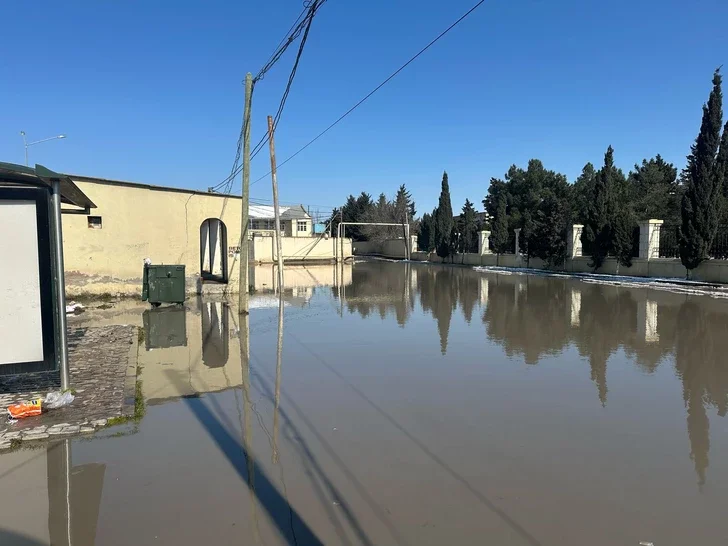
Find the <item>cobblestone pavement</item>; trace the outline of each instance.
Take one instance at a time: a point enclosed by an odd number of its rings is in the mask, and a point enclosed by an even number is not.
[[[10,421],[5,410],[9,405],[23,401],[44,397],[48,391],[60,389],[60,373],[29,374],[10,377],[0,377],[0,412],[4,412],[0,417],[0,450],[10,448],[13,440],[43,440],[53,437],[92,433],[99,428],[105,426],[109,418],[133,415],[136,377],[138,335],[136,326],[110,326],[77,328],[69,331],[68,337],[71,387],[76,391],[75,399],[69,406],[45,412],[39,416],[14,421]]]

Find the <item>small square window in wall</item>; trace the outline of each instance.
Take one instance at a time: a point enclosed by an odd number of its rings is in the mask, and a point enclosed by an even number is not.
[[[89,229],[102,229],[102,217],[100,216],[87,216],[88,226]]]
[[[307,222],[303,221],[298,221],[297,224],[297,231],[300,232],[307,232]]]

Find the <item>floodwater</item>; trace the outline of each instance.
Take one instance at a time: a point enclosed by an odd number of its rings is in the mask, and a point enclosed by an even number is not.
[[[186,307],[151,310],[141,303],[128,301],[71,318],[71,326],[128,323],[145,328],[139,352],[147,414],[139,424],[110,429],[91,440],[78,439],[0,456],[0,545],[254,544],[435,545],[463,544],[584,546],[611,545],[721,545],[728,541],[728,301],[648,289],[599,285],[572,279],[486,273],[458,267],[366,261],[341,267],[288,268],[282,303],[271,293],[273,269],[256,269],[250,317],[239,317],[233,300],[188,300]]]

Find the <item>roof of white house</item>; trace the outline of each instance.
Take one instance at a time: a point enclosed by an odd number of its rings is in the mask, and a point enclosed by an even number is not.
[[[249,205],[249,215],[251,219],[258,219],[273,220],[275,216],[274,213],[274,207],[270,205]],[[302,205],[292,207],[280,207],[280,211],[281,219],[287,220],[290,219],[299,219],[310,218]]]

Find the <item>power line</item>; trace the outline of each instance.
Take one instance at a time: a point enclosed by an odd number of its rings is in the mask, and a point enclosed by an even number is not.
[[[287,49],[306,27],[310,25],[310,21],[315,13],[327,0],[307,0],[304,4],[304,10],[308,10],[306,17],[297,25],[294,30],[285,41],[272,56],[270,60],[265,65],[254,78],[254,83],[264,78],[265,74],[278,62]]]
[[[289,76],[286,87],[283,94],[277,111],[274,117],[273,128],[275,132],[279,122],[294,80],[298,67],[309,33],[314,17],[318,9],[327,0],[313,0],[307,18],[307,22],[292,69]],[[251,160],[258,154],[270,137],[266,133],[254,150],[251,155]]]
[[[271,56],[266,64],[259,72],[253,81],[253,87],[281,57],[293,41],[303,32],[303,37],[299,46],[298,52],[274,121],[274,128],[276,127],[280,118],[292,85],[314,16],[319,9],[327,0],[308,0],[303,3],[305,7],[277,48]],[[235,177],[241,172],[242,167],[239,163],[243,141],[244,128],[244,122],[238,138],[235,160],[229,176],[211,188],[214,191],[224,186],[226,187],[225,193],[229,193]],[[268,139],[267,133],[255,146],[251,153],[251,161],[262,150]]]
[[[447,34],[485,2],[485,0],[480,0],[464,14],[418,52],[359,101],[325,129],[317,135],[296,152],[277,165],[277,170],[294,158],[319,139],[349,115],[356,109],[409,65]],[[270,175],[270,172],[251,183],[251,186]]]

